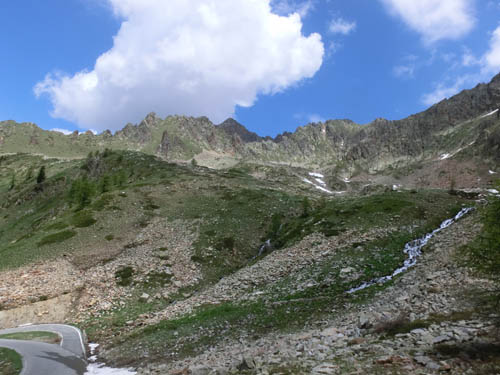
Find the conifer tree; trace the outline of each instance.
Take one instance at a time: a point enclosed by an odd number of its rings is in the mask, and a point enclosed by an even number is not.
[[[42,166],[39,171],[38,175],[37,176],[37,184],[40,184],[44,182],[46,178],[45,167],[46,166]]]

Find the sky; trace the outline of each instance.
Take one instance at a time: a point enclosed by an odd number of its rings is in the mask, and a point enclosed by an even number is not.
[[[231,116],[259,135],[274,135],[286,131],[294,131],[298,126],[330,119],[348,119],[364,124],[381,117],[393,120],[403,118],[481,82],[487,82],[500,71],[500,0],[140,0],[18,0],[1,2],[0,11],[0,119],[34,123],[45,129],[57,129],[64,132],[76,130],[118,130],[128,123],[138,123],[151,111],[162,117],[170,115],[206,116],[216,124]]]

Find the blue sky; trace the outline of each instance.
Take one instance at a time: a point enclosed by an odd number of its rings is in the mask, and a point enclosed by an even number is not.
[[[262,135],[273,135],[313,121],[347,117],[359,123],[367,123],[378,117],[398,119],[420,111],[443,98],[487,80],[500,71],[500,2],[484,0],[281,0],[200,0],[18,0],[2,4],[0,19],[3,29],[0,35],[0,119],[33,122],[46,129],[119,129],[128,122],[136,123],[152,110],[163,116],[170,114],[206,115],[216,123],[231,115],[250,129]]]

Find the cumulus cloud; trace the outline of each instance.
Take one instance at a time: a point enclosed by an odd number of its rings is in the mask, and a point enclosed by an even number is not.
[[[84,70],[73,75],[49,74],[33,88],[36,96],[47,94],[53,105],[52,116],[74,122],[85,128],[116,130],[128,122],[138,122],[147,112],[154,111],[163,116],[170,114],[205,115],[215,122],[219,122],[232,115],[236,106],[252,106],[259,94],[272,94],[282,91],[300,81],[313,76],[322,65],[324,49],[320,34],[303,36],[301,17],[297,12],[285,16],[274,13],[269,0],[168,0],[108,0],[114,13],[123,20],[111,49],[99,56],[92,70]]]
[[[430,44],[445,39],[457,39],[465,35],[472,30],[475,24],[475,19],[473,9],[473,4],[474,0],[379,0],[384,4],[391,14],[402,19],[410,28],[421,34],[425,43]]]
[[[357,24],[353,21],[354,22],[347,21],[342,18],[337,18],[330,21],[329,26],[328,28],[331,33],[339,33],[344,35],[348,35],[349,34],[356,29]]]
[[[483,68],[484,71],[489,72],[498,73],[500,70],[500,26],[493,31],[490,41],[489,49],[484,56],[482,60]]]

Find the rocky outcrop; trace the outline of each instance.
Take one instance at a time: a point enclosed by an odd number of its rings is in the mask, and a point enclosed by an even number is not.
[[[254,142],[258,142],[262,140],[257,134],[248,130],[242,125],[232,118],[229,118],[217,126],[220,128],[226,133],[234,138],[233,136],[236,135],[245,143]]]
[[[170,144],[170,142],[167,131],[164,131],[163,133],[161,142],[156,153],[166,158],[168,157],[168,153]]]

